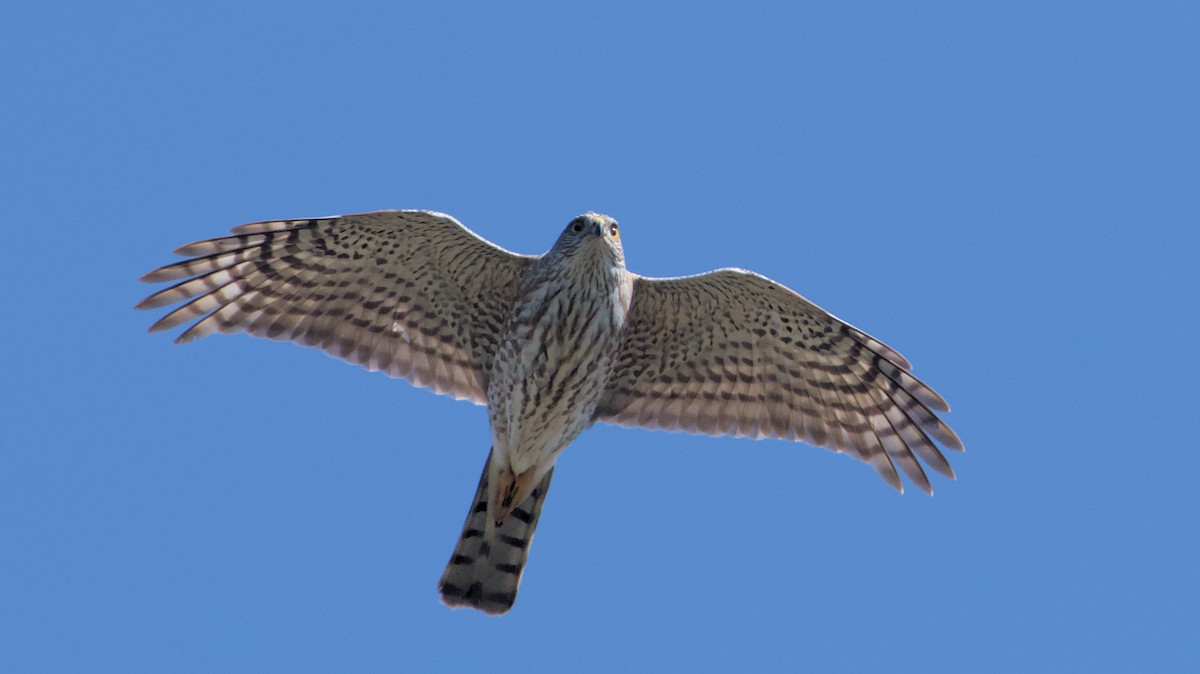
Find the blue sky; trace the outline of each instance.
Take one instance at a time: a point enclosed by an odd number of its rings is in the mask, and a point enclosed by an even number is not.
[[[637,670],[1195,671],[1198,667],[1197,446],[1185,428],[1197,418],[1197,215],[1200,211],[1200,12],[1193,3],[838,3],[773,5],[481,3],[361,3],[29,3],[8,9],[0,33],[0,176],[6,209],[0,429],[0,671],[463,671],[483,668]],[[947,419],[968,447],[951,458],[959,480],[934,479],[935,496],[893,493],[866,465],[808,446],[593,427],[561,459],[515,611],[500,620],[441,606],[434,589],[467,510],[489,444],[485,411],[288,344],[219,335],[182,348],[145,330],[155,316],[130,309],[150,289],[136,280],[182,244],[252,221],[386,208],[442,209],[511,251],[544,252],[571,216],[593,209],[619,218],[629,267],[645,275],[678,275],[736,264],[769,275],[898,349],[954,407]]]

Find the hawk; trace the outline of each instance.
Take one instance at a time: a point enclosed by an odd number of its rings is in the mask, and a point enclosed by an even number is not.
[[[949,411],[944,399],[910,373],[910,363],[899,353],[771,279],[736,267],[676,278],[648,278],[626,270],[617,221],[592,211],[571,220],[550,250],[541,256],[514,254],[483,239],[446,214],[420,210],[396,210],[323,218],[258,222],[233,228],[232,235],[188,244],[175,252],[190,258],[146,273],[143,282],[177,282],[139,302],[137,309],[150,309],[185,302],[152,325],[152,332],[194,321],[175,341],[183,343],[217,332],[239,332],[321,348],[331,355],[488,408],[492,446],[459,539],[438,586],[444,603],[501,615],[512,607],[558,455],[594,422],[697,433],[802,441],[848,454],[870,464],[889,485],[902,492],[900,471],[920,489],[933,493],[921,462],[943,476],[955,476],[937,444],[960,451],[962,442],[934,411]]]

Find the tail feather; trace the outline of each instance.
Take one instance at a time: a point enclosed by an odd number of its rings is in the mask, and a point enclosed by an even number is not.
[[[525,500],[513,509],[501,525],[497,526],[489,515],[489,472],[491,459],[489,455],[461,535],[439,584],[442,601],[450,607],[469,606],[493,615],[508,612],[514,603],[532,540],[553,472],[548,472]]]

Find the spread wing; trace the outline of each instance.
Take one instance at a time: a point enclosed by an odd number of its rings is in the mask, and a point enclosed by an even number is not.
[[[479,237],[447,214],[408,210],[375,212],[327,218],[258,222],[234,228],[231,236],[192,243],[175,252],[192,258],[157,269],[141,277],[146,282],[180,281],[138,303],[137,309],[150,309],[187,301],[153,324],[151,331],[166,330],[196,319],[176,340],[182,343],[216,332],[239,332],[321,348],[331,355],[457,397],[485,403],[486,379],[504,321],[510,313],[520,281],[532,257],[513,254]]]
[[[933,411],[949,411],[940,395],[909,373],[911,365],[897,352],[821,309],[793,291],[760,275],[740,269],[723,269],[695,276],[661,279],[637,277],[615,370],[595,420],[653,429],[678,430],[696,433],[800,440],[850,454],[871,464],[886,482],[902,491],[897,465],[920,489],[932,491],[918,457],[940,474],[953,478],[953,471],[933,440],[953,449],[962,449],[961,441]]]

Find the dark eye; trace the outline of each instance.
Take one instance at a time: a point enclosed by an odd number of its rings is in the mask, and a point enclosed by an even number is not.
[[[609,230],[610,236],[614,237],[614,238],[618,237],[618,227],[616,223],[610,224]]]
[[[573,232],[578,233],[583,231],[584,225],[582,221],[577,220],[572,224],[571,228]]]

